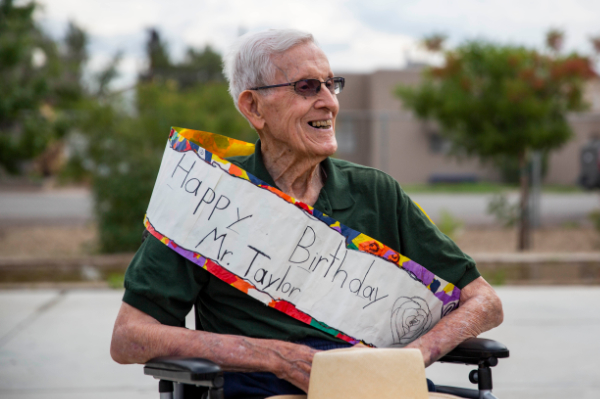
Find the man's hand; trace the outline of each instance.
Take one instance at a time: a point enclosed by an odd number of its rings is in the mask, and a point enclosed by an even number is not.
[[[307,346],[282,341],[250,338],[238,336],[217,334],[163,325],[152,317],[123,302],[115,324],[111,345],[111,355],[114,360],[121,364],[144,363],[157,356],[184,356],[205,358],[218,364],[226,371],[252,372],[257,371],[273,372],[277,377],[287,380],[307,393],[313,357],[317,351]]]
[[[458,309],[443,318],[426,334],[409,344],[406,348],[416,348],[421,350],[426,367],[449,352],[460,343],[469,338],[474,337],[499,325],[503,320],[503,314],[501,301],[493,289],[483,278],[480,277],[470,283],[461,290]]]

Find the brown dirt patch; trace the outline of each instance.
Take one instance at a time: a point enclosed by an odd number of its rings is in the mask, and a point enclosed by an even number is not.
[[[97,252],[97,234],[94,224],[85,226],[34,226],[0,227],[0,256],[7,257],[63,257],[89,255]],[[577,227],[575,228],[545,228],[534,231],[532,252],[600,252],[600,233],[591,227]],[[457,234],[455,241],[465,253],[497,252],[516,252],[517,238],[517,229],[485,228],[466,228]]]
[[[533,231],[533,247],[530,252],[595,252],[600,251],[600,233],[592,227],[579,227],[575,228],[545,228]],[[517,242],[517,229],[481,228],[467,228],[458,234],[455,241],[463,251],[468,253],[487,252],[516,252]]]
[[[87,255],[94,253],[97,247],[96,242],[97,234],[94,226],[91,225],[87,226],[26,226],[0,227],[0,256],[7,257],[63,257]]]

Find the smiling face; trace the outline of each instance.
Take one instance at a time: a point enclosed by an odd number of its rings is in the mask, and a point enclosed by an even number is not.
[[[337,143],[335,137],[335,120],[339,110],[339,104],[337,98],[322,84],[321,89],[316,96],[306,97],[296,94],[292,85],[270,89],[270,93],[260,94],[258,110],[261,114],[264,121],[263,129],[258,129],[265,144],[280,147],[287,147],[286,151],[292,151],[294,155],[308,157],[326,157],[334,154],[337,149]],[[274,80],[268,84],[277,84],[297,81],[303,79],[316,79],[323,81],[333,76],[328,60],[323,52],[315,45],[311,43],[294,47],[282,54],[275,56],[271,59],[277,70]]]

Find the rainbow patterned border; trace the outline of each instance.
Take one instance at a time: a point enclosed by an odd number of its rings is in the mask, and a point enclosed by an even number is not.
[[[177,152],[193,151],[204,161],[209,164],[217,163],[224,172],[247,181],[278,196],[320,220],[345,237],[347,248],[364,252],[377,256],[395,264],[410,274],[414,279],[419,281],[425,286],[445,305],[452,302],[458,302],[460,295],[460,289],[454,285],[440,279],[424,267],[372,238],[341,224],[337,221],[316,209],[282,192],[218,156],[248,155],[254,152],[254,145],[211,133],[173,127],[169,136],[169,146]],[[256,287],[207,258],[198,253],[181,248],[172,240],[157,231],[146,216],[143,222],[149,232],[164,244],[187,259],[197,264],[215,276],[246,294]],[[360,341],[330,327],[299,310],[291,303],[284,300],[272,300],[268,305],[294,318],[354,345]],[[203,157],[199,151],[200,147],[205,150]]]

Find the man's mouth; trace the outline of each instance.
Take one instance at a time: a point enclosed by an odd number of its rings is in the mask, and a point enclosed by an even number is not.
[[[327,129],[331,127],[332,125],[332,120],[330,119],[326,119],[328,120],[312,121],[308,123],[311,127],[322,129]]]

